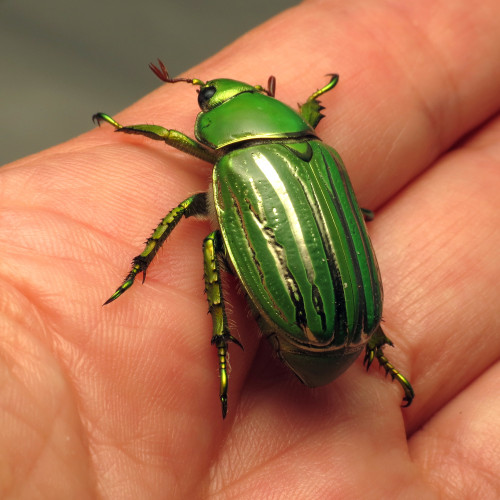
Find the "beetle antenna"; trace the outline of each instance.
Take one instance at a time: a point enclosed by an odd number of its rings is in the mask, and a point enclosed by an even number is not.
[[[268,95],[272,97],[275,97],[276,85],[276,79],[275,77],[271,75],[268,80]]]
[[[204,85],[204,82],[198,79],[178,78],[171,78],[163,62],[158,58],[158,66],[153,63],[149,63],[149,67],[159,79],[167,83],[171,83],[184,82],[200,86]]]
[[[268,80],[268,87],[267,89],[261,85],[255,85],[255,88],[259,91],[266,93],[267,95],[271,97],[275,97],[276,85],[276,79],[274,76],[270,76]]]

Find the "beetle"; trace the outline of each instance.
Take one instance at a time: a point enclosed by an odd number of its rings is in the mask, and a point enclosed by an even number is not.
[[[228,346],[230,342],[243,346],[229,331],[221,282],[221,269],[227,266],[238,278],[262,332],[270,342],[278,356],[304,384],[313,387],[327,384],[344,372],[365,348],[364,363],[368,369],[375,357],[388,374],[400,383],[404,391],[404,401],[408,407],[414,398],[414,391],[409,381],[384,357],[383,346],[393,344],[381,328],[383,293],[378,265],[364,222],[373,218],[373,213],[359,207],[346,170],[338,153],[319,139],[315,129],[323,116],[319,97],[335,87],[340,77],[333,73],[328,83],[309,97],[296,111],[275,98],[276,79],[271,75],[267,88],[228,79],[216,79],[205,82],[195,78],[171,78],[162,62],[158,59],[158,65],[150,64],[150,69],[165,83],[184,82],[198,87],[198,103],[201,110],[196,119],[194,140],[180,132],[155,125],[121,125],[105,112],[93,115],[95,123],[108,122],[119,132],[142,135],[165,143],[213,165],[212,184],[208,192],[191,195],[168,213],[149,237],[143,252],[133,258],[131,270],[105,305],[115,300],[131,287],[137,275],[142,273],[144,282],[147,269],[161,246],[182,217],[211,215],[216,227],[203,241],[205,289],[213,325],[212,343],[217,349],[220,380],[219,396],[224,419],[227,412],[228,373],[227,366]]]

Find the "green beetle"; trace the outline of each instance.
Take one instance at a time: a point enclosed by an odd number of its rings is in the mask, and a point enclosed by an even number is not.
[[[275,98],[275,77],[269,77],[268,88],[227,79],[216,79],[205,83],[198,79],[171,78],[161,60],[158,66],[149,66],[161,80],[167,83],[185,82],[199,87],[198,102],[201,109],[195,124],[196,141],[179,132],[154,125],[123,126],[104,113],[98,113],[92,118],[98,123],[105,121],[114,126],[118,132],[148,136],[215,165],[210,192],[192,195],[167,214],[147,241],[144,251],[133,259],[131,270],[121,285],[105,303],[110,303],[131,287],[137,275],[143,272],[143,282],[148,267],[161,246],[182,217],[213,215],[218,227],[206,237],[203,244],[205,285],[213,327],[212,342],[218,350],[222,415],[226,417],[228,384],[227,355],[229,341],[243,347],[230,333],[223,300],[220,271],[222,261],[238,276],[260,326],[281,360],[307,385],[313,387],[327,384],[347,369],[365,347],[365,362],[368,369],[374,358],[404,388],[406,407],[412,403],[414,392],[409,382],[383,355],[383,346],[393,344],[380,328],[383,295],[379,270],[364,221],[374,216],[370,211],[360,209],[344,166],[337,152],[320,141],[314,130],[323,116],[318,98],[337,84],[339,75],[332,75],[328,84],[311,95],[297,112]]]

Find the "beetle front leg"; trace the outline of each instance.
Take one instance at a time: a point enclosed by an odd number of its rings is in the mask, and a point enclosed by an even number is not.
[[[95,114],[92,118],[95,123],[99,124],[104,121],[114,126],[117,132],[142,135],[154,140],[164,141],[167,144],[179,150],[213,164],[217,159],[217,155],[212,151],[204,147],[193,139],[178,131],[171,129],[167,129],[161,126],[153,125],[136,125],[124,126],[120,124],[107,114],[99,112]]]
[[[169,212],[165,218],[160,223],[148,239],[145,248],[142,253],[133,258],[132,267],[122,284],[108,300],[103,304],[105,305],[113,301],[123,294],[126,290],[132,286],[137,275],[143,272],[143,283],[146,277],[146,271],[161,246],[183,216],[188,217],[196,215],[207,215],[207,197],[206,193],[198,193],[186,199],[175,208]]]
[[[415,395],[412,387],[410,383],[389,361],[384,355],[383,350],[383,345],[388,345],[393,346],[393,342],[385,335],[381,327],[379,326],[366,345],[366,351],[363,363],[367,365],[367,371],[375,357],[379,363],[392,378],[397,380],[403,388],[405,396],[402,400],[407,402],[404,407],[410,406]]]
[[[224,419],[227,412],[227,390],[228,386],[227,359],[228,343],[233,342],[243,348],[240,342],[230,334],[225,311],[220,275],[219,256],[223,253],[224,248],[220,232],[218,230],[209,234],[205,239],[203,243],[205,289],[213,324],[213,334],[211,343],[215,345],[218,351],[219,363],[220,387],[219,395],[222,408],[222,415]]]

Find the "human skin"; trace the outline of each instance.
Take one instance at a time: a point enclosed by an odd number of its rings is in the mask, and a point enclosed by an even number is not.
[[[384,330],[396,345],[385,353],[412,382],[416,396],[411,408],[401,409],[402,390],[373,365],[367,375],[360,359],[344,374],[326,387],[309,390],[276,360],[247,311],[234,277],[228,277],[231,326],[246,350],[231,345],[228,418],[222,420],[218,392],[216,349],[210,345],[211,323],[203,290],[202,239],[211,231],[208,221],[182,220],[149,270],[144,286],[138,282],[113,304],[101,307],[129,270],[129,263],[160,218],[189,195],[209,188],[211,166],[147,138],[117,134],[106,125],[71,141],[0,168],[0,497],[5,498],[328,498],[461,498],[497,498],[500,494],[499,296],[500,268],[500,58],[499,1],[485,0],[472,8],[468,1],[310,1],[274,17],[186,75],[206,80],[223,76],[265,86],[270,73],[277,77],[277,98],[294,106],[327,82],[326,73],[339,72],[340,84],[321,99],[326,116],[316,130],[322,139],[341,153],[361,205],[377,211],[369,230],[379,262],[385,290]],[[191,134],[197,109],[194,87],[166,84],[115,117],[123,124],[154,123]]]

